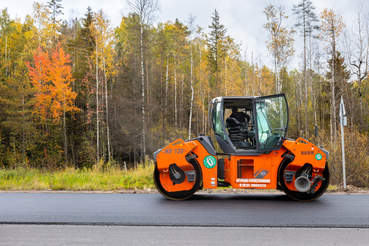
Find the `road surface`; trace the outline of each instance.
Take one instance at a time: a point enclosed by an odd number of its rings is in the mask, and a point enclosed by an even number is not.
[[[77,193],[71,194],[63,193],[0,193],[0,224],[17,224],[108,225],[135,226],[165,226],[250,227],[278,227],[365,228],[369,228],[369,195],[324,195],[314,202],[300,202],[292,201],[284,195],[260,195],[196,194],[191,199],[183,201],[170,201],[158,194],[83,194]]]
[[[44,193],[0,193],[0,245],[171,245],[175,244],[182,245],[294,245],[301,243],[311,245],[369,245],[369,195],[324,195],[316,201],[306,203],[293,201],[284,195],[264,195],[248,194],[242,195],[220,194],[195,194],[191,199],[184,201],[170,201],[157,194],[118,194]]]

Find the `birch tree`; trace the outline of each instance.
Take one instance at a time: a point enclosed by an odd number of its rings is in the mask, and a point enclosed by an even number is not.
[[[278,79],[279,69],[285,65],[290,57],[294,54],[295,50],[293,46],[294,41],[293,34],[296,32],[293,30],[289,30],[282,25],[283,20],[288,18],[284,11],[282,6],[275,6],[271,4],[265,8],[264,13],[268,22],[262,26],[269,31],[269,40],[266,41],[268,50],[272,55],[274,63],[275,83],[275,93],[280,93],[282,86]]]
[[[190,82],[191,92],[190,109],[189,122],[188,133],[189,131],[188,137],[190,140],[191,136],[192,117],[193,106],[194,96],[193,73],[193,41],[194,25],[195,17],[191,15],[190,14],[189,20],[189,24],[190,38],[189,43],[190,41]]]
[[[140,60],[141,74],[141,99],[142,106],[141,104],[142,116],[142,152],[141,159],[143,163],[145,163],[146,155],[146,133],[145,124],[146,126],[145,117],[145,87],[144,74],[145,76],[144,69],[144,43],[143,45],[144,39],[144,27],[152,22],[155,14],[160,8],[158,0],[127,0],[127,2],[130,7],[132,12],[138,15],[140,20],[140,56],[141,62]]]
[[[111,146],[110,139],[109,116],[108,84],[108,79],[114,75],[114,55],[112,47],[114,39],[114,34],[110,26],[110,22],[102,10],[101,10],[94,14],[94,20],[92,30],[94,34],[95,40],[95,50],[96,84],[96,106],[97,128],[97,143],[99,143],[100,134],[99,131],[100,127],[99,110],[101,107],[105,108],[104,122],[106,127],[106,137],[107,151],[108,161],[112,160],[111,159]],[[100,74],[102,74],[103,85],[102,86],[102,91],[103,92],[99,93],[99,88],[101,83],[99,79]],[[99,97],[100,93],[102,96],[102,100],[103,101],[99,102]],[[97,157],[99,160],[99,148],[97,150]],[[103,155],[107,155],[104,152]],[[101,146],[96,146],[98,148]]]
[[[368,22],[367,18],[363,15],[362,10],[363,6],[358,6],[356,20],[352,28],[348,29],[344,34],[344,39],[343,39],[347,62],[348,62],[351,73],[355,76],[357,81],[358,87],[360,106],[360,132],[363,132],[363,94],[362,83],[365,78],[367,78],[368,72],[368,68],[369,38],[368,34],[365,30],[368,26]]]
[[[53,38],[52,23],[49,18],[50,12],[49,8],[45,5],[40,3],[34,2],[32,8],[33,6],[33,12],[32,17],[34,21],[34,25],[36,26],[36,31],[38,39],[38,46],[42,45],[42,47],[47,49],[50,48],[49,44],[51,44]]]

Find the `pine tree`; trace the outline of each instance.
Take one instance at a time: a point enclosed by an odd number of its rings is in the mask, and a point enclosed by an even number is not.
[[[47,6],[50,10],[50,19],[52,24],[53,34],[53,42],[55,47],[57,40],[57,34],[60,28],[61,23],[60,22],[57,18],[58,15],[63,15],[62,9],[63,9],[62,5],[59,3],[63,1],[61,0],[51,0],[51,1],[46,3],[48,4]]]
[[[330,88],[330,91],[334,91],[335,98],[334,103],[336,103],[335,107],[337,112],[335,113],[338,114],[339,112],[339,105],[341,96],[344,98],[345,102],[350,99],[349,94],[350,96],[351,86],[348,82],[350,78],[350,73],[347,68],[344,57],[337,50],[334,57],[333,63],[331,57],[327,62],[327,66],[328,70],[326,74],[327,80],[331,80],[334,72],[334,76],[337,83],[333,84],[329,83],[326,87]],[[347,111],[348,113],[348,117],[350,118],[352,114],[356,113]],[[329,87],[334,86],[334,89]],[[334,69],[332,66],[334,63]],[[350,105],[345,104],[348,106]]]
[[[304,104],[305,108],[305,132],[307,137],[309,136],[308,129],[308,114],[307,110],[308,102],[308,85],[307,78],[306,65],[307,61],[306,60],[307,38],[311,38],[313,30],[319,30],[319,26],[313,23],[319,22],[316,15],[313,11],[315,8],[310,0],[303,0],[296,5],[293,5],[293,14],[297,15],[297,19],[298,21],[295,25],[296,27],[301,29],[301,34],[304,40],[304,45],[303,70],[304,76],[305,100]]]
[[[215,8],[212,18],[212,23],[209,27],[211,30],[207,39],[207,45],[209,52],[207,58],[212,71],[212,76],[210,85],[212,89],[220,87],[220,62],[224,55],[225,47],[224,48],[225,35],[227,30],[222,23],[220,25],[220,17],[218,12]]]

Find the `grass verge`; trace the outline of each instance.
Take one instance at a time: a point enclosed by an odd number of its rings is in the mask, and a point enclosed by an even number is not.
[[[125,171],[118,168],[111,167],[106,170],[96,170],[82,169],[82,170],[70,168],[58,171],[42,171],[37,169],[21,168],[11,169],[13,170],[0,169],[0,190],[10,191],[23,190],[59,190],[82,191],[115,191],[129,189],[150,189],[154,188],[153,175],[154,165],[150,164],[145,167],[140,166],[137,169]]]
[[[125,171],[115,167],[110,167],[104,170],[88,169],[82,169],[82,170],[70,168],[64,170],[54,171],[43,171],[38,169],[28,168],[18,168],[10,170],[4,169],[0,169],[0,190],[7,191],[35,191],[39,190],[72,191],[110,191],[135,190],[142,190],[155,189],[153,177],[154,164],[150,163],[144,167],[140,166],[136,169]],[[230,188],[219,188],[216,190],[210,190],[209,193],[219,193],[240,192],[241,190]],[[329,193],[343,191],[343,188],[331,184],[328,188]],[[252,190],[248,189],[248,192],[273,192],[276,190]],[[356,189],[350,188],[344,192],[360,192]]]

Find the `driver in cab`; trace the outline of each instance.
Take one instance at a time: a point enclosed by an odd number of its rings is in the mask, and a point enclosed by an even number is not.
[[[232,114],[228,117],[233,118],[237,119],[240,123],[246,122],[249,122],[250,120],[250,116],[245,113],[246,112],[238,112],[238,108],[237,107],[233,107],[232,110]]]

